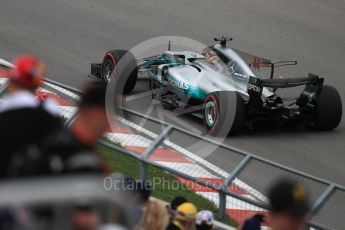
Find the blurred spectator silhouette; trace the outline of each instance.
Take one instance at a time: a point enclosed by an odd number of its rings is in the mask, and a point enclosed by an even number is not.
[[[169,204],[166,206],[170,216],[170,223],[176,211],[177,207],[181,205],[182,204],[187,202],[186,198],[185,198],[181,196],[177,196],[175,197],[171,200],[170,204]]]
[[[25,209],[23,208],[17,208],[5,206],[1,206],[3,207],[0,207],[0,230],[29,230],[33,229],[32,224],[30,220],[29,215]]]
[[[212,230],[213,228],[214,217],[212,212],[208,210],[202,210],[197,214],[197,218],[195,223],[196,227],[196,230]]]
[[[310,206],[307,193],[305,187],[299,182],[294,180],[286,179],[280,179],[272,186],[268,194],[268,196],[270,203],[270,211],[266,214],[256,214],[251,218],[247,219],[239,229],[244,230],[259,230],[262,224],[267,225],[273,230],[303,230],[307,222],[307,216],[310,210]]]
[[[160,201],[156,200],[152,200],[154,201],[149,201],[139,224],[136,229],[139,230],[153,230],[151,229],[160,230],[165,230],[169,222],[169,213],[164,203]]]
[[[70,127],[63,127],[44,138],[38,146],[30,146],[18,155],[20,157],[13,157],[10,166],[10,172],[9,177],[18,177],[44,175],[56,175],[70,173],[92,172],[101,173],[110,173],[110,168],[97,151],[97,142],[109,128],[108,122],[106,114],[105,103],[106,88],[104,84],[90,83],[86,87],[80,100],[76,118]],[[35,156],[35,160],[30,161],[31,156]]]
[[[185,202],[177,207],[177,209],[169,224],[167,228],[167,230],[189,230],[194,229],[195,225],[196,217],[197,213],[197,209],[194,204],[187,202]]]
[[[135,203],[141,208],[146,208],[147,203],[148,204],[151,193],[151,184],[147,181],[136,180],[132,178],[125,178],[124,181],[125,184],[124,189],[125,191],[129,191],[130,192],[134,202]]]
[[[31,56],[25,55],[17,58],[13,67],[4,73],[8,79],[9,84],[7,90],[7,95],[0,103],[0,137],[1,143],[0,178],[5,178],[7,174],[10,159],[14,153],[21,150],[31,144],[37,144],[47,135],[61,126],[58,107],[52,100],[48,100],[41,102],[34,94],[35,90],[41,85],[45,76],[45,68],[43,63],[39,60]]]
[[[131,178],[125,178],[123,182],[123,191],[128,192],[130,201],[132,203],[135,205],[132,209],[133,218],[137,225],[139,223],[142,218],[144,211],[147,207],[147,205],[151,201],[149,201],[151,194],[151,184],[147,182],[139,180],[135,180]]]
[[[79,206],[74,209],[72,216],[72,222],[73,230],[98,230],[100,227],[100,222],[98,214],[94,211],[92,207],[87,205],[83,205],[85,206]]]
[[[46,139],[41,150],[44,153],[46,153],[47,163],[43,165],[50,167],[46,171],[53,174],[70,173],[89,172],[110,173],[110,168],[98,152],[97,147],[98,140],[100,139],[109,128],[105,105],[106,85],[99,83],[89,83],[86,87],[79,103],[76,117],[70,127],[61,129]]]
[[[186,198],[185,198],[181,196],[176,196],[170,203],[169,207],[171,210],[176,211],[177,207],[182,204],[186,202],[187,202]]]

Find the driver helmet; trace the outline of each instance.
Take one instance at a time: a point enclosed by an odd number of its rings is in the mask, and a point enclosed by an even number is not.
[[[216,60],[217,58],[217,54],[213,51],[211,50],[205,53],[205,58],[206,62],[213,64]]]

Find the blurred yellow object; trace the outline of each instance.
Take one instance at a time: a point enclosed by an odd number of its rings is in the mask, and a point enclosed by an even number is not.
[[[195,205],[191,203],[187,202],[186,202],[177,207],[177,209],[175,217],[176,220],[186,221],[190,220],[194,220],[196,217],[197,213],[197,209]]]

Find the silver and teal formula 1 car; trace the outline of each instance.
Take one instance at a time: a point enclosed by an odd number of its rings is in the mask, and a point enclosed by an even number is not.
[[[127,94],[134,89],[138,76],[142,74],[147,76],[152,95],[152,99],[161,101],[165,108],[172,108],[179,112],[183,111],[203,118],[207,132],[216,136],[236,133],[246,127],[250,129],[261,123],[286,122],[294,122],[303,124],[308,128],[314,130],[330,130],[335,128],[339,125],[342,115],[342,104],[340,96],[337,90],[331,86],[324,85],[324,79],[314,74],[310,74],[306,77],[294,78],[273,78],[276,67],[298,64],[294,61],[272,62],[266,59],[257,57],[231,48],[226,44],[231,38],[222,37],[214,39],[216,44],[206,48],[200,53],[188,51],[167,51],[158,55],[138,60],[127,50],[113,50],[106,53],[101,63],[91,64],[91,77],[101,79],[107,84],[114,78],[122,88],[117,90]],[[277,89],[287,88],[305,86],[302,92],[292,97],[284,97],[277,94]]]

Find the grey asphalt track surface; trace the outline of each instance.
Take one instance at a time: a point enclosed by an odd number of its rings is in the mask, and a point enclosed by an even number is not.
[[[50,78],[78,87],[88,80],[86,76],[89,72],[90,67],[89,63],[100,61],[105,51],[114,48],[129,48],[145,40],[156,36],[173,35],[190,37],[208,45],[214,35],[229,34],[234,37],[233,47],[274,60],[297,60],[299,65],[281,73],[285,76],[305,76],[309,71],[326,77],[325,83],[335,86],[340,92],[343,102],[345,101],[345,23],[345,4],[343,0],[244,0],[240,1],[228,0],[207,1],[201,0],[176,1],[170,0],[71,0],[25,0],[0,0],[0,56],[10,59],[22,53],[32,53],[45,60]],[[345,186],[345,129],[343,120],[339,128],[330,132],[310,132],[303,129],[264,130],[245,133],[239,136],[228,138],[225,142],[271,160],[341,184]],[[150,103],[149,97],[140,100],[132,107],[144,112]],[[206,159],[216,162],[221,168],[227,168],[227,163],[211,155]],[[201,129],[200,121],[193,119],[181,117],[193,127]],[[144,89],[145,83],[140,82],[134,92],[139,92]]]

